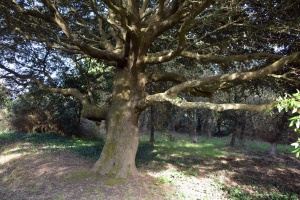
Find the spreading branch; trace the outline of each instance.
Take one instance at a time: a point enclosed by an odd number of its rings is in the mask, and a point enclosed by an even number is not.
[[[42,90],[54,93],[57,93],[67,97],[68,96],[72,96],[76,98],[76,99],[80,101],[83,107],[81,113],[82,116],[88,119],[94,120],[97,121],[105,120],[106,118],[109,106],[109,102],[105,102],[99,105],[93,104],[88,96],[89,95],[85,95],[78,90],[74,88],[62,88],[50,87],[45,84],[37,78],[30,74],[20,74],[6,67],[2,64],[0,62],[0,69],[2,69],[6,71],[12,75],[13,76],[3,75],[5,76],[0,76],[0,78],[4,78],[14,80],[12,81],[16,82],[21,85],[34,84],[36,85]],[[30,80],[30,82],[26,81],[28,82],[22,84],[18,81],[14,78],[17,78],[23,80]]]
[[[190,88],[201,88],[202,86],[206,86],[210,84],[217,84],[221,85],[225,83],[228,83],[236,81],[245,81],[257,79],[262,78],[279,70],[289,63],[300,62],[300,51],[289,56],[284,57],[271,64],[264,68],[255,71],[241,72],[230,73],[211,77],[206,77],[201,79],[195,80],[190,80],[174,86],[167,90],[163,93],[159,93],[147,96],[145,99],[140,102],[140,107],[146,107],[153,104],[157,102],[169,102],[179,107],[188,109],[201,108],[207,108],[215,110],[221,110],[236,109],[240,108],[244,110],[248,110],[259,111],[263,108],[269,108],[274,104],[260,106],[256,107],[256,105],[247,106],[243,104],[238,104],[235,106],[232,104],[215,104],[203,102],[183,102],[178,96],[177,94]]]

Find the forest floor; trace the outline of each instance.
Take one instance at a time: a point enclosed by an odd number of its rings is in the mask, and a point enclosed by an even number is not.
[[[257,143],[239,148],[228,147],[226,139],[200,139],[197,145],[178,138],[175,142],[159,139],[154,145],[142,140],[137,156],[137,165],[141,175],[123,179],[116,179],[91,173],[89,170],[97,158],[104,142],[75,139],[49,134],[35,134],[29,135],[14,133],[0,133],[0,199],[6,200],[49,199],[67,200],[84,199],[90,200],[99,199],[157,199],[202,199],[216,200],[226,199],[300,199],[300,160],[289,154],[284,146],[280,148],[280,155],[275,157],[268,157],[266,144]]]

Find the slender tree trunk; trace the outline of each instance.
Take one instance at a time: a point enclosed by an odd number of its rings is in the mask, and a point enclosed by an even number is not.
[[[271,147],[269,151],[269,155],[274,156],[276,156],[277,152],[277,146],[281,140],[282,134],[284,131],[286,127],[285,125],[288,118],[288,116],[286,112],[285,112],[281,115],[282,116],[277,118],[278,121],[274,127],[275,130],[271,130],[276,132],[273,139],[270,143],[271,143]]]
[[[277,146],[278,143],[277,142],[272,142],[271,145],[271,147],[269,151],[269,155],[274,156],[276,156],[277,152],[276,154]]]
[[[238,121],[236,117],[234,120],[234,131],[233,131],[230,143],[230,146],[233,146],[231,147],[235,146],[236,140],[238,129]]]
[[[154,119],[154,105],[151,105],[150,110],[150,142],[154,143],[155,142],[154,133],[154,122],[155,124]],[[150,85],[150,94],[153,94],[154,92],[154,86],[152,82]]]
[[[192,133],[193,134],[192,139],[193,143],[198,143],[197,130],[197,114],[195,109],[193,112],[192,110],[192,114],[193,120],[192,118],[192,122],[191,126],[192,124],[192,130],[193,128]]]
[[[242,112],[241,121],[241,129],[239,137],[239,141],[241,145],[242,146],[246,145],[243,143],[245,142],[244,139],[246,124],[246,112],[244,111],[240,111]]]
[[[151,143],[155,142],[154,133],[154,106],[153,104],[150,108],[150,142],[153,142]]]

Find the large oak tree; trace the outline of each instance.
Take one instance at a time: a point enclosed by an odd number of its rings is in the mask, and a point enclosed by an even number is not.
[[[1,39],[0,56],[1,77],[20,85],[36,84],[41,89],[77,98],[82,104],[82,116],[94,120],[107,120],[107,136],[105,145],[100,157],[91,170],[105,174],[113,174],[117,177],[123,177],[137,173],[135,158],[138,145],[138,121],[140,113],[148,107],[158,102],[168,102],[179,107],[187,109],[205,108],[220,111],[231,109],[238,109],[256,111],[272,108],[273,104],[265,105],[227,104],[217,104],[205,102],[185,102],[178,96],[185,91],[198,96],[211,97],[215,91],[233,87],[245,81],[251,81],[269,76],[292,79],[297,70],[297,64],[300,60],[300,52],[296,52],[299,45],[299,1],[221,0],[88,0],[84,1],[68,0],[0,0]],[[57,77],[59,69],[68,71],[68,63],[91,58],[114,68],[112,97],[100,104],[92,98],[93,87],[86,86],[86,90],[74,87],[64,87],[54,81],[53,72]],[[149,95],[146,90],[150,82],[171,81],[175,84],[163,92]],[[184,76],[188,74],[193,74],[192,69],[198,74],[206,67],[213,69],[213,76]],[[189,73],[176,73],[177,66],[185,64]],[[173,71],[164,70],[164,68],[173,69]]]

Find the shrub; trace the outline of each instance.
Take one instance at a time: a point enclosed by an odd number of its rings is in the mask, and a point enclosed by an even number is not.
[[[30,92],[23,95],[18,98],[11,103],[10,108],[11,115],[10,119],[10,123],[13,129],[20,132],[24,132],[28,133],[33,132],[53,132],[65,134],[70,135],[74,134],[78,130],[80,119],[80,112],[81,106],[79,102],[73,98],[68,97],[68,98],[62,96],[62,95],[43,92],[39,91],[40,92]]]

